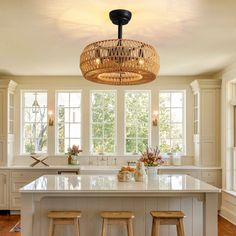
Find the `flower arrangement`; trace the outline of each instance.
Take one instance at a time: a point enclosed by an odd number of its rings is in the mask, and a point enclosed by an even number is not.
[[[79,146],[73,145],[73,146],[68,148],[67,150],[68,152],[67,151],[68,159],[68,164],[71,165],[78,165],[79,163],[78,154],[83,151],[80,148],[79,150]]]
[[[141,157],[140,157],[139,161],[143,162],[145,166],[159,166],[163,164],[164,162],[164,161],[161,155],[160,156],[160,151],[158,147],[154,148],[147,147],[146,151],[142,153]]]
[[[77,155],[81,152],[83,151],[80,149],[79,150],[79,146],[74,145],[71,147],[69,147],[67,151],[68,151],[67,154],[71,156],[73,155]]]

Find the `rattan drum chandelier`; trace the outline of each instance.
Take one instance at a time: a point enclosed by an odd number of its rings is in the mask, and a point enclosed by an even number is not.
[[[145,43],[139,41],[126,39],[122,39],[122,26],[128,24],[132,15],[130,11],[126,10],[119,10],[112,10],[109,15],[113,24],[118,25],[118,39],[112,39],[95,42],[85,47],[80,57],[80,67],[83,75],[87,80],[102,84],[117,85],[133,85],[146,83],[154,80],[159,70],[160,64],[158,55],[153,47]]]

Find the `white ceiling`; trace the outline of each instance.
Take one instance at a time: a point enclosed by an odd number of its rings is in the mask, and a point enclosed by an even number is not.
[[[236,56],[236,0],[230,0],[114,0],[42,0],[38,1],[32,0],[0,0],[0,74],[25,75],[80,75],[79,58],[83,48],[90,42],[117,37],[117,28],[110,21],[108,15],[109,11],[117,8],[130,9],[133,14],[130,24],[124,28],[124,38],[136,39],[154,45],[161,57],[161,75],[195,75],[212,73],[220,70],[234,61]]]

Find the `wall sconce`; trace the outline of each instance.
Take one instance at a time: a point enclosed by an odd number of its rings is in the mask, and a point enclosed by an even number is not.
[[[53,111],[51,110],[49,110],[48,113],[49,118],[48,123],[49,126],[53,126],[54,124],[53,115]]]
[[[153,112],[153,121],[152,122],[153,126],[157,126],[158,124],[158,112],[159,111],[155,110]]]

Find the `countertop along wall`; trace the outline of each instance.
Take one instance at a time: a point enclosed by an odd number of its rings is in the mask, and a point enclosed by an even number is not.
[[[49,103],[48,110],[52,110],[55,111],[54,105],[55,99],[54,92],[57,90],[73,90],[77,89],[82,91],[82,147],[83,151],[82,155],[87,161],[86,157],[90,156],[89,149],[89,110],[90,104],[89,100],[90,90],[104,90],[109,89],[117,90],[117,96],[120,96],[117,102],[118,111],[117,112],[118,116],[117,133],[117,160],[119,159],[122,163],[127,160],[132,160],[137,158],[135,156],[128,157],[123,155],[124,149],[124,139],[123,135],[124,119],[123,106],[124,102],[121,98],[125,90],[151,90],[151,117],[154,110],[158,110],[158,90],[170,90],[181,89],[186,90],[186,154],[183,159],[183,165],[192,165],[193,161],[193,95],[189,84],[194,80],[199,79],[211,79],[213,76],[160,76],[153,82],[147,84],[135,86],[111,86],[92,83],[84,79],[80,76],[11,76],[9,77],[1,77],[0,79],[10,79],[18,83],[15,94],[15,121],[16,119],[15,128],[14,163],[19,165],[28,163],[26,158],[20,155],[20,92],[25,89],[28,90],[40,89],[48,91],[48,99]],[[57,165],[58,157],[54,155],[54,141],[55,140],[54,131],[55,126],[49,128],[48,137],[52,141],[52,145],[48,145],[48,155],[51,157],[49,161]],[[158,143],[158,127],[152,127],[151,140],[151,146],[156,146]]]

